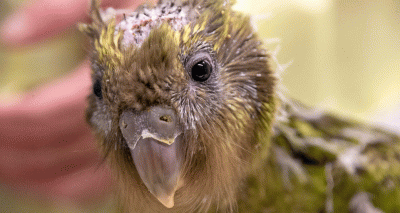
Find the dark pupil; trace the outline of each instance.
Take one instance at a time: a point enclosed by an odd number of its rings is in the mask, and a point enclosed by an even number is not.
[[[205,61],[201,61],[197,63],[192,67],[191,73],[192,71],[192,77],[195,81],[199,81],[201,82],[206,80],[210,77],[211,73],[211,68],[210,64]]]
[[[98,98],[102,99],[102,95],[101,84],[100,80],[96,80],[93,86],[93,92]]]

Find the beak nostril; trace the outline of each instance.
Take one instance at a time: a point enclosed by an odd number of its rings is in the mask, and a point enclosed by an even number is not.
[[[172,119],[170,115],[162,115],[162,117],[161,115],[159,119],[162,121],[167,122],[167,123],[172,122]]]

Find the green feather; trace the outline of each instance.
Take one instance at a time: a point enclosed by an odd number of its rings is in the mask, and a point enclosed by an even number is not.
[[[368,208],[377,212],[381,210],[385,212],[399,212],[400,206],[400,138],[395,134],[363,124],[348,120],[304,106],[297,102],[291,100],[290,103],[282,103],[282,107],[287,114],[286,119],[275,123],[273,127],[274,131],[269,159],[248,178],[247,187],[247,192],[241,196],[239,212],[366,212]]]

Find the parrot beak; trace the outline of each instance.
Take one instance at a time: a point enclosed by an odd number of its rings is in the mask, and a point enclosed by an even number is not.
[[[174,198],[175,192],[184,184],[181,180],[181,171],[183,155],[182,144],[182,134],[181,128],[177,121],[175,114],[173,110],[160,107],[154,107],[149,110],[137,113],[130,111],[126,111],[121,114],[120,121],[120,127],[122,134],[130,148],[131,153],[135,167],[140,177],[147,188],[165,207],[170,208],[174,207]]]
[[[152,138],[140,139],[135,149],[131,151],[135,166],[142,180],[148,189],[165,207],[170,208],[174,207],[174,196],[176,191],[180,185],[180,170],[181,165],[179,157],[180,155],[178,150],[179,142],[175,142],[171,145],[164,144]]]

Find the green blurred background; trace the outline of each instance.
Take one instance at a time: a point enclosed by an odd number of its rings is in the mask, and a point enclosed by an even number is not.
[[[400,1],[390,0],[356,0],[352,1],[334,0],[238,0],[235,8],[255,17],[259,34],[265,41],[267,47],[273,52],[278,48],[277,59],[281,65],[292,62],[282,75],[282,82],[288,94],[308,104],[327,109],[337,114],[382,125],[400,133]],[[32,46],[15,49],[11,49],[0,46],[0,100],[5,101],[10,100],[15,93],[24,91],[68,73],[83,60],[87,51],[84,46],[85,38],[73,29],[50,40]],[[10,212],[54,212],[53,204],[40,205],[30,199],[13,195],[5,190],[0,190],[0,208],[7,206]],[[0,0],[0,22],[21,4],[24,0]],[[71,208],[63,211],[70,212]]]

